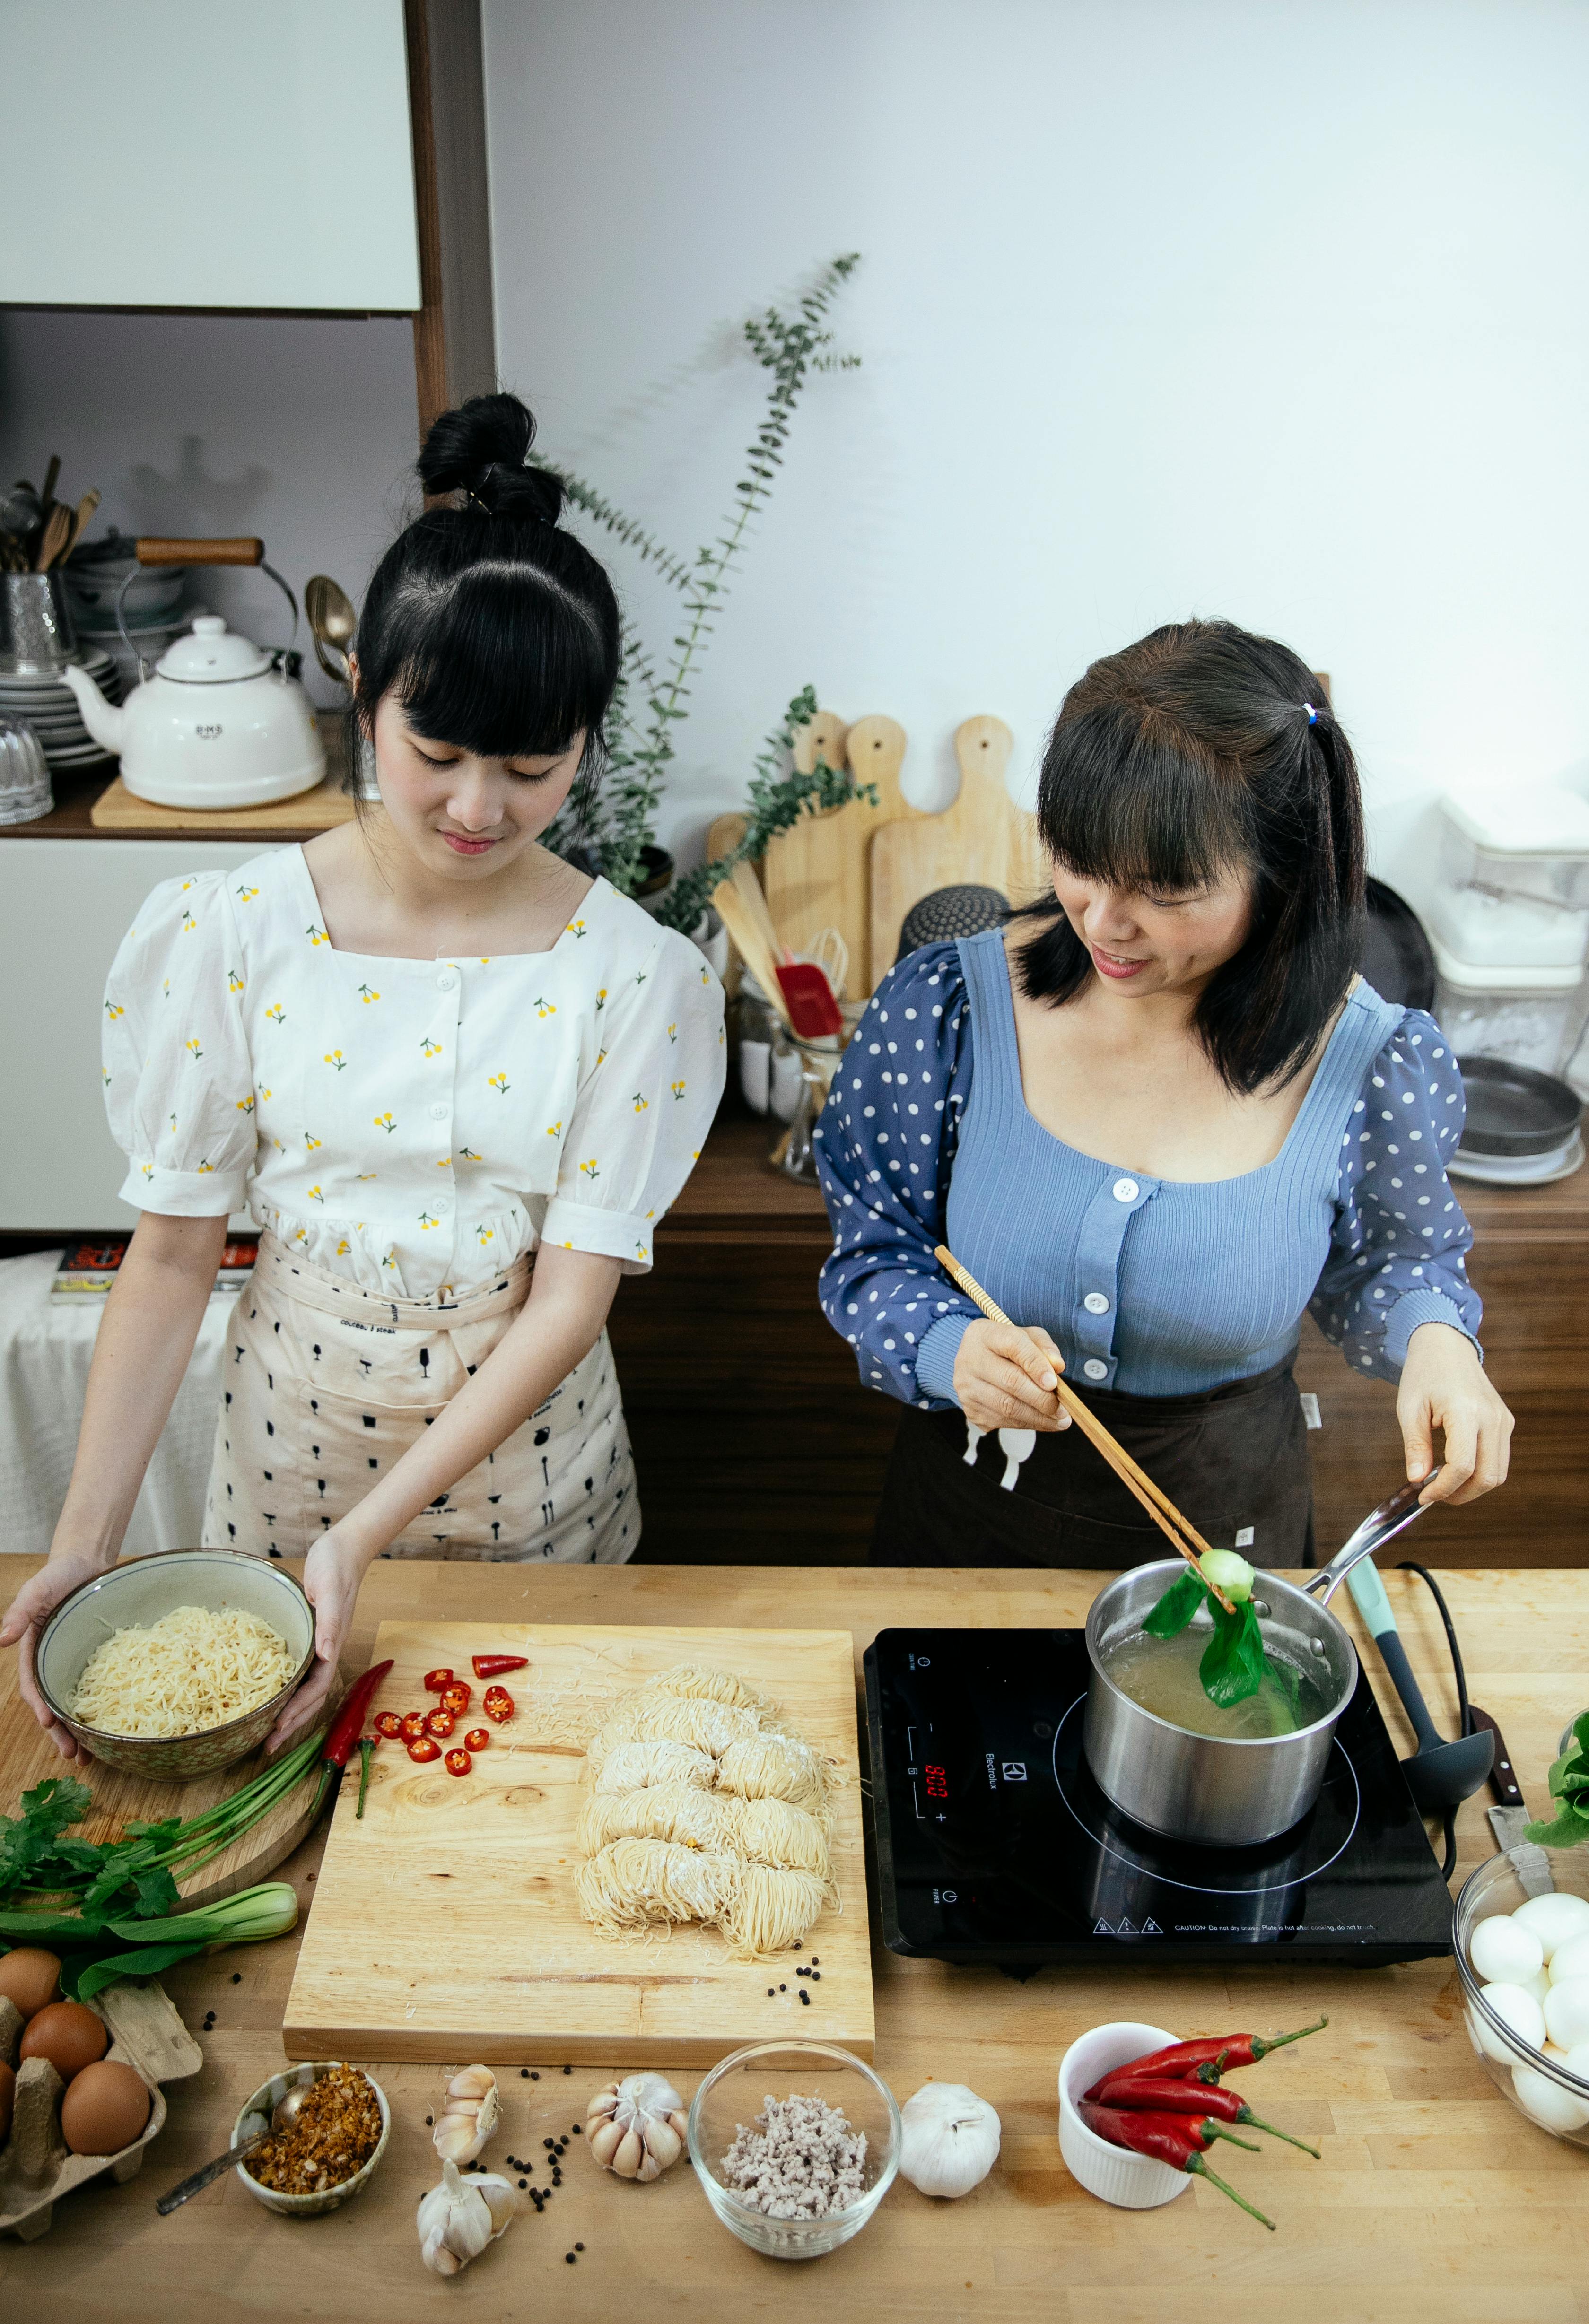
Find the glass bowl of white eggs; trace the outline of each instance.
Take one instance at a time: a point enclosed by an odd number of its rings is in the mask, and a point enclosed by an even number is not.
[[[1470,2037],[1487,2073],[1532,2123],[1559,2138],[1589,2148],[1589,1846],[1563,1849],[1527,1845],[1521,1849],[1528,1885],[1509,1853],[1488,1859],[1469,1876],[1456,1900],[1454,1941]]]

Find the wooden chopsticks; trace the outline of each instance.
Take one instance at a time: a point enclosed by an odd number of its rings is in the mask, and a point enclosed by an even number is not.
[[[1211,1546],[1139,1465],[1060,1374],[1056,1376],[1058,1400],[1108,1463],[1228,1613],[1235,1610],[1227,1598],[1201,1574],[1200,1554]],[[1012,1321],[946,1247],[939,1243],[934,1254],[944,1269],[991,1321],[1013,1327]]]

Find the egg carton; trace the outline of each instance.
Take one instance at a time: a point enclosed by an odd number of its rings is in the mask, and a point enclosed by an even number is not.
[[[42,2170],[32,2178],[23,2174],[14,2135],[0,2149],[0,2233],[14,2233],[23,2241],[33,2241],[50,2230],[57,2200],[106,2173],[117,2184],[133,2178],[142,2167],[145,2149],[164,2126],[169,2111],[162,2085],[194,2074],[203,2064],[203,2054],[158,1980],[125,1981],[107,1987],[88,2005],[104,2020],[112,2036],[107,2058],[130,2064],[151,2089],[152,2103],[148,2123],[138,2139],[115,2155],[73,2155],[59,2138]]]

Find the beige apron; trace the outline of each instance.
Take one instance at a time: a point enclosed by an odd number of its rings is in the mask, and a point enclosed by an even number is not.
[[[487,1286],[457,1298],[389,1299],[295,1258],[267,1231],[251,1279],[233,1309],[224,1359],[223,1394],[207,1500],[204,1543],[259,1555],[300,1557],[395,1463],[496,1346],[529,1296],[532,1261],[526,1254]],[[535,1414],[392,1542],[385,1556],[619,1563],[632,1555],[641,1535],[634,1472],[606,1332]]]

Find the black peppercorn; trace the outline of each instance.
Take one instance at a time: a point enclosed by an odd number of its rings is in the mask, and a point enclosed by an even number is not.
[[[809,2006],[810,1997],[808,1991],[802,1990],[799,1996],[800,2003],[805,2006]]]
[[[521,2177],[517,2182],[521,2190],[526,2189],[528,2183],[525,2178]]]
[[[811,1974],[812,1982],[820,1981],[820,1972],[814,1969]]]
[[[530,2078],[530,2070],[526,2069],[521,2069],[521,2077],[524,2079]]]
[[[233,1973],[231,1981],[236,1985],[242,1983],[242,1973],[237,1972]]]
[[[530,2079],[538,2080],[540,2078],[539,2071],[532,2070],[530,2075]]]
[[[571,2065],[565,2065],[562,2070],[565,2076],[571,2076],[572,2070]]]
[[[583,2252],[585,2248],[582,2240],[576,2243],[575,2248],[576,2252]]]
[[[572,2249],[565,2254],[566,2263],[571,2265],[577,2264],[576,2254]]]
[[[577,2121],[571,2126],[571,2135],[582,2135],[582,2126]]]

